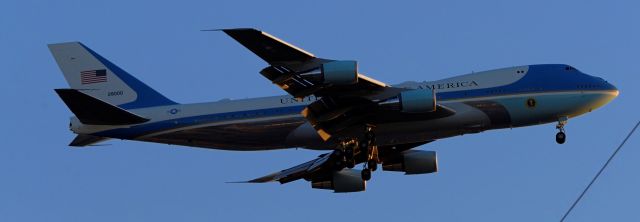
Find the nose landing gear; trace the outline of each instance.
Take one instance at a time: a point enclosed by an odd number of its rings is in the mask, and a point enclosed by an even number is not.
[[[566,117],[560,117],[556,126],[556,127],[559,131],[556,135],[556,142],[559,144],[564,144],[566,140],[566,136],[565,132],[564,127],[567,123],[568,119],[568,117],[564,116]]]

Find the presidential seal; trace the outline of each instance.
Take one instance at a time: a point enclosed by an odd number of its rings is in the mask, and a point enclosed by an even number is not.
[[[526,106],[529,108],[535,108],[535,107],[537,103],[535,99],[531,98],[530,98],[526,100]]]

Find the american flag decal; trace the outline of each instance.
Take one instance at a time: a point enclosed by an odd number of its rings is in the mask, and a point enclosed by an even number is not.
[[[107,78],[106,71],[105,69],[101,69],[97,70],[92,70],[82,71],[80,72],[81,76],[81,84],[90,84],[103,82],[107,82]]]

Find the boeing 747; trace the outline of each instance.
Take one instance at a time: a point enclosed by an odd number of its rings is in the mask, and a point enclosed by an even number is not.
[[[524,65],[479,72],[433,81],[410,81],[390,85],[359,73],[357,61],[321,58],[264,32],[254,29],[223,29],[221,30],[269,64],[259,73],[289,95],[189,104],[178,103],[164,96],[86,46],[78,42],[51,44],[49,48],[70,87],[55,90],[74,115],[70,121],[70,130],[79,135],[68,145],[76,147],[88,146],[110,139],[131,140],[224,150],[245,151],[301,148],[329,151],[317,158],[296,166],[245,182],[259,183],[276,181],[286,183],[302,179],[309,181],[312,187],[340,192],[364,191],[373,171],[380,165],[383,171],[396,171],[408,174],[429,174],[438,170],[436,152],[413,149],[424,144],[451,137],[490,130],[555,123],[557,143],[562,144],[566,139],[564,127],[569,119],[592,111],[612,101],[619,93],[616,87],[602,78],[586,74],[570,65],[558,64]],[[362,163],[362,170],[352,169]]]

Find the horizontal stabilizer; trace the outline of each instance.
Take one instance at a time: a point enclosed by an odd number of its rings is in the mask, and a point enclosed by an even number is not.
[[[90,145],[109,139],[109,138],[102,137],[84,134],[79,134],[79,135],[75,137],[73,141],[68,145],[70,146],[77,147],[81,147]]]
[[[149,121],[149,119],[144,118],[125,110],[96,98],[90,96],[75,89],[55,89],[56,92],[70,109],[83,124],[98,125],[124,125],[137,124]]]

